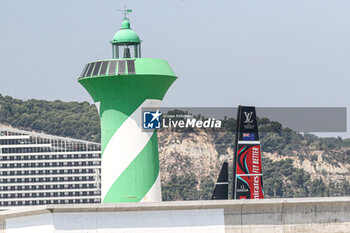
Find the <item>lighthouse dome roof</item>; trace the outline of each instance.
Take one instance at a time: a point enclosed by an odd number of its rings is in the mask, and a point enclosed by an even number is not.
[[[119,31],[118,30],[114,36],[113,40],[110,42],[113,44],[117,44],[121,43],[121,44],[125,43],[130,44],[137,44],[142,42],[137,34],[137,33],[130,28],[130,23],[128,19],[124,19],[122,23],[122,27]]]

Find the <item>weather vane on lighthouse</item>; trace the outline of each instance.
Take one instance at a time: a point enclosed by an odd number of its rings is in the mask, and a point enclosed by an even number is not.
[[[116,11],[122,12],[123,16],[124,14],[124,19],[129,19],[125,16],[128,16],[126,15],[132,12],[132,10],[131,9],[127,9],[126,6],[127,5],[124,5],[124,9],[122,10],[118,10]]]

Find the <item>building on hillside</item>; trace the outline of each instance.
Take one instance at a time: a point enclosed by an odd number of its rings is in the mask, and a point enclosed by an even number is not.
[[[101,203],[100,193],[100,175],[101,157],[100,144],[86,141],[26,131],[0,126],[0,206],[16,206],[33,205],[56,204]]]

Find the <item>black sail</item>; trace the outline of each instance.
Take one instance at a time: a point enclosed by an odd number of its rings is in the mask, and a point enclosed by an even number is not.
[[[264,198],[262,175],[262,171],[261,150],[259,138],[257,120],[255,107],[249,106],[239,106],[237,116],[236,138],[234,160],[233,195],[233,199],[260,199]]]
[[[221,169],[217,182],[215,186],[213,194],[211,199],[213,200],[216,199],[228,199],[228,163],[226,162],[224,162]]]

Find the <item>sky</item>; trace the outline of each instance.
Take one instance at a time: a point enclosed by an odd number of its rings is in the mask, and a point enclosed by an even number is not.
[[[166,95],[162,105],[166,107],[182,106],[187,107],[231,107],[239,104],[265,107],[350,107],[350,26],[350,0],[310,0],[306,1],[286,0],[220,0],[216,1],[202,0],[149,0],[145,1],[77,0],[71,1],[13,0],[1,2],[0,14],[0,94],[22,99],[36,99],[72,101],[93,101],[87,92],[78,84],[77,79],[85,64],[93,60],[104,58],[111,58],[111,46],[109,42],[120,28],[123,16],[117,9],[123,9],[125,4],[134,11],[129,16],[132,28],[136,31],[142,40],[142,57],[162,58],[167,60],[178,77]]]

